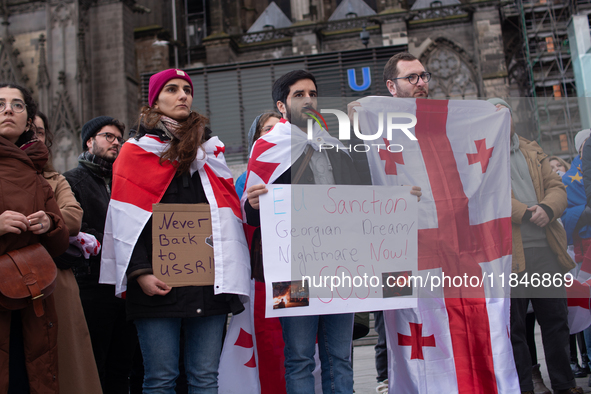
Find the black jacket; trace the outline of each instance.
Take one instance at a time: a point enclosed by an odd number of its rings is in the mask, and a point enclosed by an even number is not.
[[[149,296],[145,294],[138,283],[133,273],[138,270],[152,269],[152,219],[150,219],[144,228],[135,246],[127,271],[128,276],[127,293],[127,316],[129,320],[140,318],[159,317],[192,317],[218,315],[231,312],[235,314],[240,313],[244,308],[237,295],[229,294],[214,295],[213,286],[198,286],[174,287],[166,296]],[[187,173],[175,176],[161,199],[160,203],[207,203],[208,201],[202,186],[199,174],[196,170],[192,177]],[[152,130],[147,132],[163,140],[167,140],[166,136],[158,130]],[[140,135],[146,132],[144,129]]]
[[[110,190],[104,178],[96,174],[83,163],[79,163],[78,167],[66,172],[63,174],[69,183],[76,198],[80,204],[84,212],[80,231],[93,235],[102,244],[107,211],[110,199]],[[85,260],[82,255],[81,262],[73,270],[81,290],[81,296],[84,298],[90,295],[98,297],[107,296],[114,297],[114,286],[108,285],[99,285],[100,266],[101,255],[96,256],[91,256],[89,260]]]

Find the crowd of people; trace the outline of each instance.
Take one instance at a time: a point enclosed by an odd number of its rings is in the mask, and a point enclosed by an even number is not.
[[[219,362],[228,315],[243,312],[242,283],[264,282],[259,208],[261,195],[267,193],[267,187],[243,174],[236,181],[236,193],[224,188],[222,175],[230,172],[224,160],[216,160],[223,145],[207,126],[208,118],[192,109],[194,87],[187,72],[169,68],[150,77],[148,105],[142,108],[129,140],[124,142],[125,124],[107,115],[88,120],[81,132],[82,151],[78,166],[60,175],[51,165],[52,134],[47,117],[40,112],[29,91],[15,84],[0,84],[0,256],[40,243],[46,249],[58,269],[53,293],[43,299],[41,316],[36,302],[17,310],[0,309],[0,393],[217,393]],[[521,277],[535,273],[577,273],[583,261],[591,259],[591,153],[590,130],[583,130],[574,138],[578,155],[570,164],[557,156],[548,157],[537,143],[521,137],[512,122],[510,133],[510,160],[512,199],[513,271]],[[315,77],[305,70],[294,70],[276,79],[271,94],[276,107],[256,117],[248,133],[248,151],[256,158],[267,145],[255,142],[270,131],[276,146],[291,164],[283,173],[271,176],[266,184],[370,185],[372,180],[365,152],[317,149],[305,143],[295,154],[291,133],[304,131],[319,94]],[[510,337],[521,393],[551,393],[542,380],[533,335],[536,319],[540,326],[551,388],[558,394],[582,393],[574,378],[590,375],[588,354],[591,349],[591,328],[570,337],[565,285],[545,287],[543,294],[520,284],[512,289]],[[224,206],[241,205],[245,216],[226,225],[223,234],[213,229],[214,249],[238,242],[235,252],[216,255],[216,269],[241,272],[245,263],[251,273],[231,284],[216,282],[212,285],[172,287],[155,275],[152,264],[153,242],[151,204],[209,204],[212,217],[219,217]],[[284,386],[276,392],[309,394],[315,392],[316,351],[320,360],[322,392],[353,394],[352,351],[354,313],[278,318],[284,342]],[[384,82],[392,97],[428,99],[430,74],[419,60],[407,52],[393,56],[384,68]],[[382,313],[376,310],[378,393],[394,392],[395,382],[389,382],[386,336]],[[499,111],[514,109],[503,99],[490,99]],[[412,187],[411,195],[421,198],[420,185]],[[324,141],[337,140],[322,129]],[[251,226],[245,237],[241,220]],[[358,103],[348,105],[351,117]],[[581,366],[577,358],[577,341],[581,352]]]

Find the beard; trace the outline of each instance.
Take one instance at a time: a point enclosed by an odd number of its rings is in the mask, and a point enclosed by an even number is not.
[[[293,113],[292,110],[291,106],[285,104],[286,110],[286,115],[287,119],[290,123],[299,127],[303,129],[307,127],[307,121],[309,118],[303,114],[304,109],[303,108]]]
[[[417,93],[425,92],[425,97],[428,97],[428,93],[427,89],[421,87],[417,87],[417,88],[413,93],[411,87],[411,91],[406,91],[403,89],[401,89],[397,81],[397,80],[392,81],[394,82],[396,89],[396,97],[403,98],[415,98]]]
[[[108,162],[109,162],[113,163],[117,157],[119,152],[118,150],[116,153],[109,149],[104,148],[100,147],[96,144],[93,141],[93,145],[91,149],[89,149],[90,153]]]

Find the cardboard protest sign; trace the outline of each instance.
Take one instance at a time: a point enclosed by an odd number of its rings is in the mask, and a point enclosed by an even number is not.
[[[210,204],[153,204],[153,254],[152,263],[154,275],[172,287],[214,285],[214,259]]]
[[[269,192],[260,197],[261,228],[266,289],[266,317],[327,314],[416,307],[416,285],[411,278],[417,271],[418,252],[417,241],[418,237],[417,198],[410,194],[410,187],[323,185],[267,185]]]

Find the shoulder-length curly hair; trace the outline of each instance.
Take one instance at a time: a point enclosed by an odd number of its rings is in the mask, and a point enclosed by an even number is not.
[[[180,128],[173,133],[179,138],[173,138],[168,148],[164,151],[160,157],[161,164],[168,160],[175,165],[177,169],[177,173],[183,173],[188,171],[192,162],[195,160],[198,150],[202,145],[205,140],[205,125],[210,121],[205,116],[193,111],[186,120],[180,123]],[[140,118],[138,124],[147,129],[154,129],[164,114],[158,109],[144,106],[141,111]],[[135,138],[138,139],[146,132],[141,133],[141,127],[138,127],[138,133]]]

